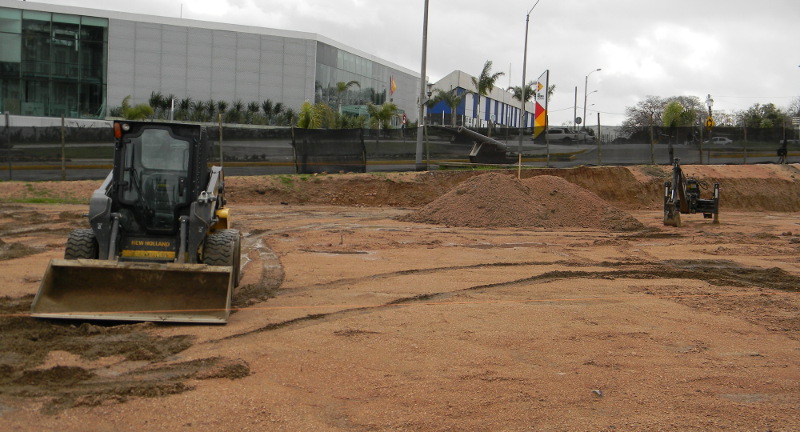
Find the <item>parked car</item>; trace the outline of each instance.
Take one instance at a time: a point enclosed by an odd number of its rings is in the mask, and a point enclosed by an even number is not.
[[[708,140],[704,142],[704,144],[713,145],[723,146],[728,145],[733,143],[734,142],[730,139],[726,137],[714,137],[710,140]]]
[[[568,128],[550,128],[546,131],[547,139],[551,142],[592,142],[595,138],[582,131],[574,131]]]

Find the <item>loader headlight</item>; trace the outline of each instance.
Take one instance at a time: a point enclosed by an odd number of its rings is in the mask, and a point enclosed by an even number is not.
[[[130,125],[127,123],[119,123],[115,122],[114,125],[114,135],[116,139],[120,139],[122,137],[122,133],[130,130]]]

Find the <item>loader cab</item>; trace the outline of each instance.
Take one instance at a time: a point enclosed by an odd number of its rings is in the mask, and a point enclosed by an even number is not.
[[[115,180],[122,225],[127,233],[174,234],[179,228],[179,216],[188,215],[191,202],[199,194],[197,178],[206,178],[207,173],[201,171],[206,167],[201,141],[202,133],[200,126],[139,122],[115,122],[116,147],[115,154]]]

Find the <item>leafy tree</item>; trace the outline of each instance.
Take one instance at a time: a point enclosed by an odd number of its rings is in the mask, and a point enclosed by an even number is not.
[[[644,100],[639,102],[633,107],[626,107],[626,118],[622,124],[623,129],[629,132],[635,132],[643,128],[651,127],[654,125],[662,124],[662,115],[667,102],[661,97],[649,95]]]
[[[674,96],[666,98],[650,95],[633,107],[626,107],[626,117],[622,124],[623,130],[629,133],[641,132],[655,126],[671,126],[672,121],[676,121],[676,126],[692,126],[706,117],[706,108],[703,101],[695,96]],[[715,122],[719,125],[725,123],[723,112],[714,112]],[[671,107],[665,117],[667,110],[673,103],[677,104]]]
[[[781,111],[772,103],[761,105],[757,103],[746,110],[739,113],[737,123],[741,125],[743,123],[746,128],[765,128],[780,127],[786,122],[787,114]]]
[[[791,117],[796,116],[800,116],[800,97],[797,97],[792,100],[787,110],[787,116]]]
[[[693,126],[697,118],[696,110],[692,109],[688,109],[675,99],[665,106],[662,116],[662,122],[665,127],[678,127]]]
[[[146,104],[139,104],[135,106],[131,106],[130,103],[131,96],[129,95],[123,99],[121,106],[121,112],[123,117],[128,120],[142,120],[146,119],[154,114],[154,110],[150,105]]]
[[[318,103],[313,105],[306,101],[302,106],[299,115],[297,124],[299,128],[315,129],[324,128],[329,128],[335,125],[336,121],[336,114],[329,105],[322,103]]]

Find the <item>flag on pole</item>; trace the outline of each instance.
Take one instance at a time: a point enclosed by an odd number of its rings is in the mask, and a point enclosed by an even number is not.
[[[392,96],[395,91],[397,86],[395,80],[393,76],[390,76],[390,93]]]
[[[534,128],[533,134],[534,138],[546,129],[547,125],[548,92],[549,82],[549,70],[546,70],[538,79],[536,84],[535,99]]]

